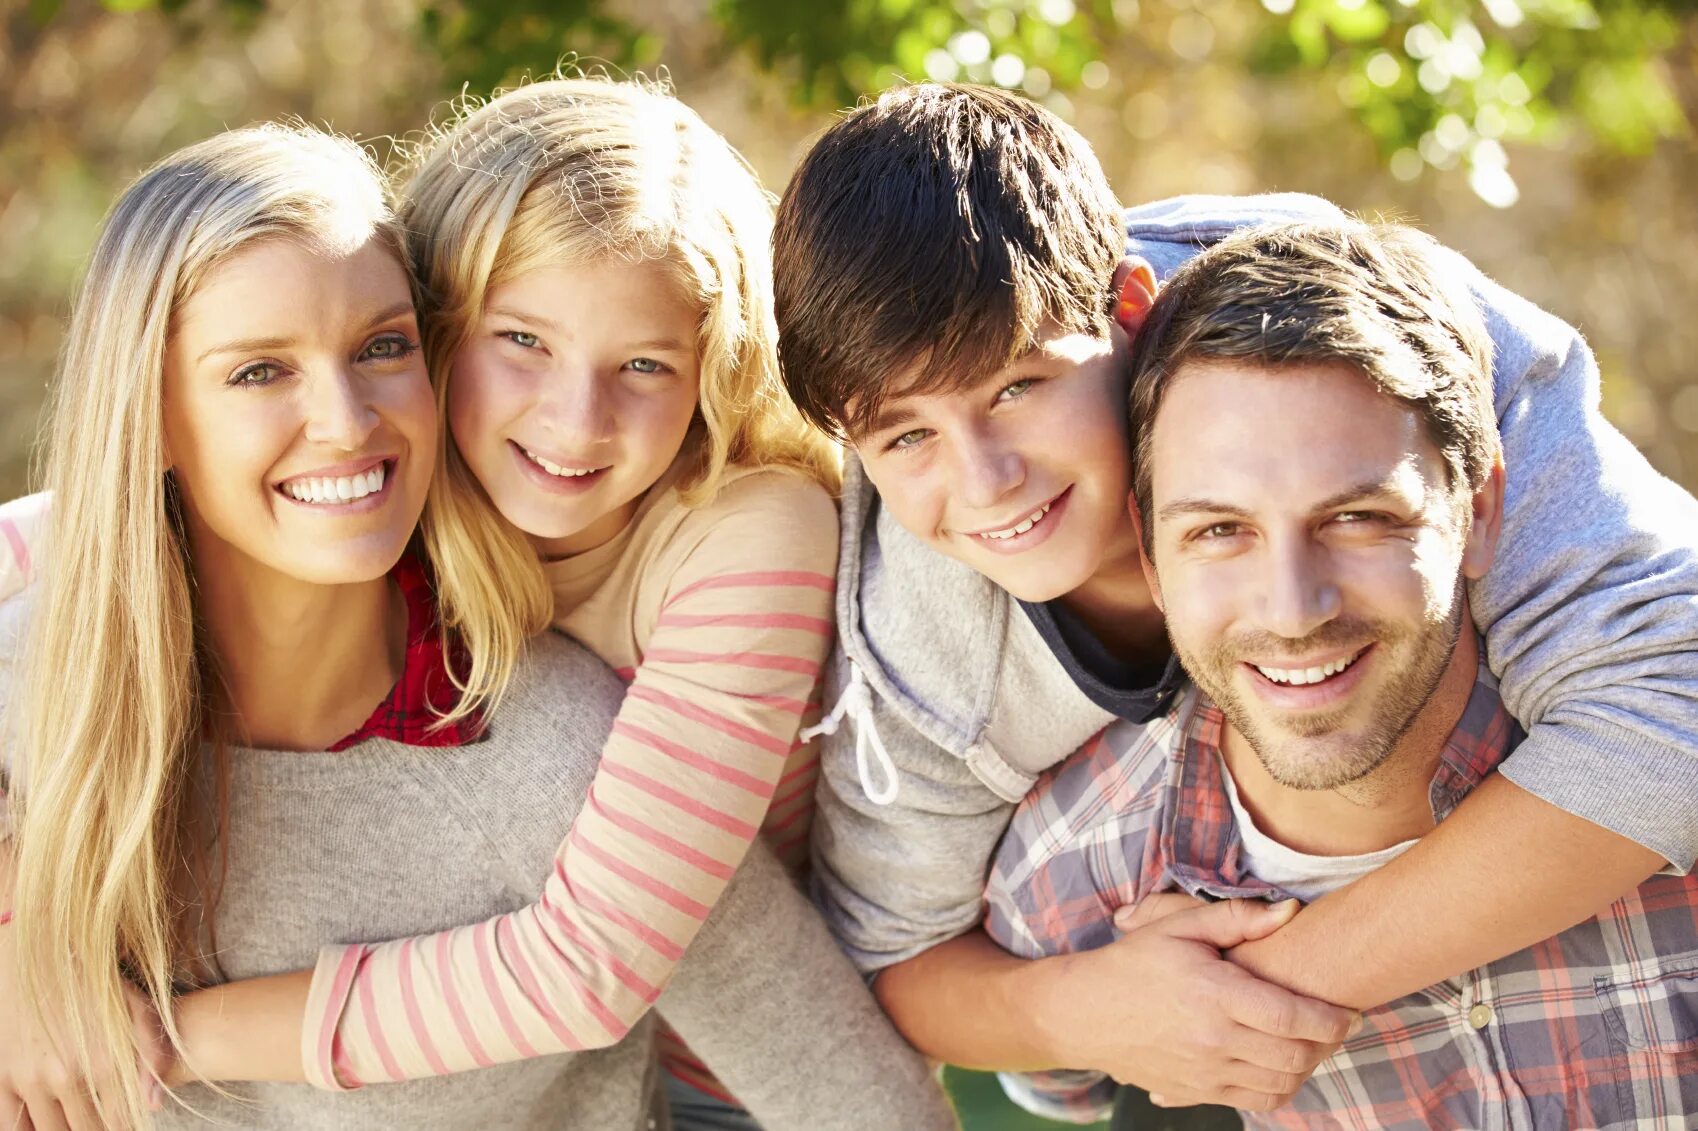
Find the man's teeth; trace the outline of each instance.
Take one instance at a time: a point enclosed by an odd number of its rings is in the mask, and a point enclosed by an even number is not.
[[[1260,673],[1273,682],[1294,685],[1306,685],[1320,682],[1347,669],[1360,656],[1360,652],[1323,666],[1303,669],[1281,669],[1254,665]]]
[[[367,472],[343,478],[318,478],[306,477],[290,480],[280,485],[284,493],[301,502],[337,504],[351,502],[381,490],[385,479],[385,464],[380,464]]]
[[[995,540],[1003,540],[1025,533],[1042,520],[1051,508],[1053,502],[1046,504],[1016,525],[1005,529],[981,533],[978,537]]]
[[[554,463],[526,449],[521,449],[529,459],[551,475],[558,477],[581,477],[604,469],[600,468],[569,468]]]

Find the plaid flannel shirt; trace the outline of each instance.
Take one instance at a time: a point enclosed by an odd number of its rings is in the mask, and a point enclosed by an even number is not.
[[[450,670],[467,671],[468,658],[458,640],[442,632],[433,580],[419,554],[410,548],[390,571],[407,609],[407,639],[402,673],[390,692],[360,727],[329,748],[333,752],[345,750],[369,738],[380,737],[407,745],[427,747],[456,747],[478,741],[483,735],[483,720],[475,714],[447,726],[432,729],[440,716],[456,704],[460,693],[450,677]]]
[[[1249,1128],[1678,1128],[1698,1127],[1698,877],[1658,875],[1593,919],[1501,960],[1366,1012],[1364,1028],[1316,1071],[1291,1104],[1274,1113],[1245,1115]],[[1089,950],[1113,941],[1112,912],[1149,894],[1177,890],[1205,898],[1284,898],[1286,894],[1246,873],[1219,757],[1224,717],[1193,688],[1167,714],[1143,727],[1118,722],[1041,780],[1018,809],[993,865],[987,889],[987,931],[1005,950],[1029,958]],[[1522,738],[1483,663],[1471,697],[1429,788],[1435,820],[1443,820]],[[1106,1117],[1115,1086],[1100,1074],[1071,1072],[1005,1078],[1011,1096],[1042,1114],[1080,1123]]]

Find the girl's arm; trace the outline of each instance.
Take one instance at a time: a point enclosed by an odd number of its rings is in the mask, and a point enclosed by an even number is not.
[[[672,576],[584,807],[562,844],[540,900],[527,908],[475,925],[399,942],[328,948],[310,980],[300,974],[217,987],[182,1003],[183,1017],[203,1022],[218,1047],[188,1049],[196,1068],[223,1079],[305,1079],[326,1089],[443,1074],[536,1055],[612,1045],[651,1007],[765,821],[777,848],[805,846],[814,770],[795,738],[809,710],[831,635],[831,594],[837,541],[835,508],[823,490],[794,476],[773,474],[744,478],[682,522],[677,537],[693,540]],[[241,1038],[241,1048],[225,1048],[220,1034]]]

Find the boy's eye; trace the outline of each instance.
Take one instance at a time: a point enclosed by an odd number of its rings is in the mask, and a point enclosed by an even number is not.
[[[887,450],[900,450],[914,447],[929,435],[929,429],[914,429],[897,436],[888,443]]]
[[[417,344],[407,336],[397,332],[380,336],[368,344],[362,354],[362,359],[377,360],[395,360],[408,356],[417,348]]]
[[[1231,537],[1241,532],[1240,524],[1233,522],[1219,522],[1206,527],[1199,531],[1196,537],[1201,540],[1217,540]]]
[[[280,376],[282,371],[280,366],[272,362],[255,362],[240,368],[231,375],[226,384],[233,386],[262,386],[270,384]]]
[[[663,363],[652,358],[638,357],[630,360],[626,363],[626,367],[640,373],[653,374],[667,372],[670,368]]]
[[[1034,378],[1024,378],[1011,383],[1000,391],[997,400],[1002,401],[1017,399],[1027,393],[1038,381]]]
[[[523,331],[505,331],[497,335],[507,339],[522,347],[529,349],[539,345],[539,338],[535,334]]]

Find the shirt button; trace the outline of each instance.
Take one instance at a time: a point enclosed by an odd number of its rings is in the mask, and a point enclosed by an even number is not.
[[[1483,1029],[1493,1021],[1494,1015],[1492,1008],[1484,1003],[1473,1005],[1467,1015],[1468,1023],[1476,1030]]]

